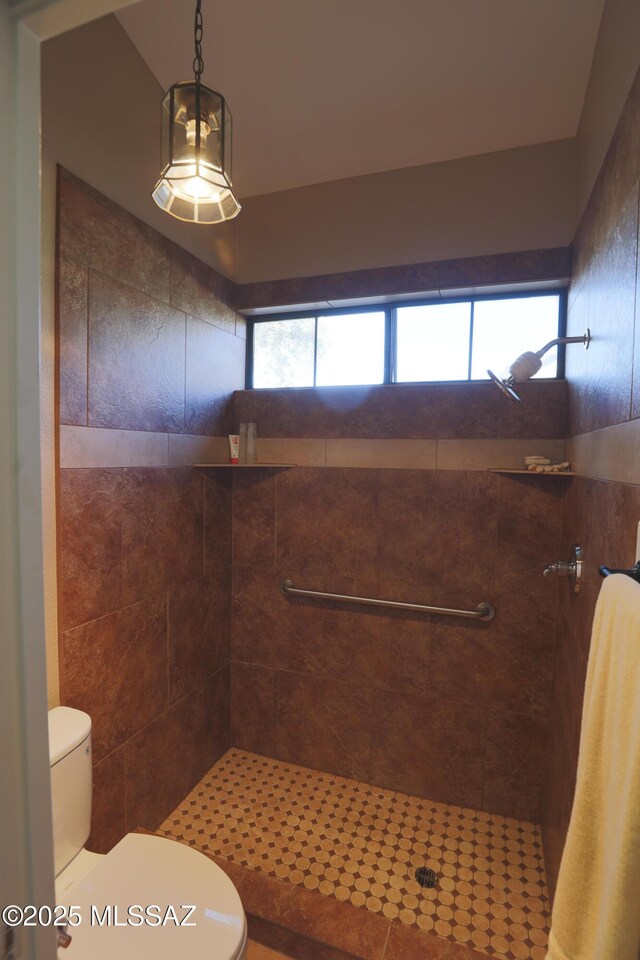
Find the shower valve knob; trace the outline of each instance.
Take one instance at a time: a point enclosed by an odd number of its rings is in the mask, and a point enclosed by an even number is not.
[[[573,572],[572,567],[574,565],[566,561],[556,561],[545,566],[543,570],[543,576],[550,576],[554,574],[558,576],[570,576]]]
[[[560,560],[547,564],[543,570],[543,576],[547,577],[553,575],[570,578],[573,582],[574,593],[578,593],[581,585],[583,569],[583,556],[582,551],[579,545],[575,544],[571,546],[571,555],[569,560]]]

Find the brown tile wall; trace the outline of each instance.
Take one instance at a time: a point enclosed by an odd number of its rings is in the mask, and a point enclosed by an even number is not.
[[[539,817],[542,771],[550,701],[556,585],[540,577],[541,567],[559,548],[562,489],[567,480],[498,476],[484,472],[331,468],[296,468],[289,471],[268,471],[234,476],[232,725],[234,746],[406,792],[530,819]],[[285,577],[311,589],[471,607],[486,599],[496,604],[496,620],[488,624],[285,599],[278,588]]]
[[[93,719],[94,765],[94,813],[89,849],[105,852],[127,831],[139,826],[154,829],[230,744],[231,478],[180,466],[60,469],[58,488],[59,603],[61,702],[87,711]],[[216,435],[228,433],[232,391],[244,384],[244,322],[228,307],[233,295],[229,282],[62,169],[59,178],[59,423],[140,431]]]
[[[568,333],[575,336],[589,326],[594,339],[588,352],[573,348],[567,351],[571,436],[585,433],[640,417],[640,333],[636,329],[640,316],[637,281],[640,163],[640,73],[636,78],[575,240],[573,280],[569,295]],[[562,556],[567,556],[570,543],[579,542],[587,555],[585,589],[576,597],[562,589],[554,658],[553,691],[543,813],[545,852],[550,887],[553,892],[568,825],[575,783],[583,693],[594,606],[601,581],[596,570],[600,564],[629,568],[635,562],[636,527],[640,516],[640,485],[575,478],[564,501]]]
[[[558,248],[518,252],[377,268],[332,274],[236,285],[235,302],[238,309],[245,310],[282,305],[322,302],[327,306],[333,305],[333,301],[376,296],[393,296],[401,293],[440,292],[445,296],[452,289],[503,284],[565,279],[571,274],[571,250],[567,247]]]
[[[133,430],[218,435],[230,433],[230,404],[233,391],[244,386],[244,320],[232,310],[233,284],[63,169],[59,170],[58,202],[59,254],[59,327],[60,423]]]
[[[573,335],[590,325],[594,339],[588,351],[573,348],[567,351],[566,367],[569,384],[571,434],[580,434],[640,416],[640,377],[632,375],[640,366],[640,336],[634,336],[637,295],[638,227],[638,202],[640,175],[640,72],[633,85],[604,163],[575,239],[573,275],[569,298],[568,332]]]
[[[522,384],[519,388],[524,404],[506,404],[502,396],[492,383],[393,385],[365,387],[300,388],[238,391],[235,395],[234,406],[236,422],[257,422],[259,436],[274,438],[327,438],[458,439],[565,438],[567,428],[566,381],[543,380]]]

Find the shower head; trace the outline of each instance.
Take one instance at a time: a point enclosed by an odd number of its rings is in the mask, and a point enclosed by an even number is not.
[[[515,402],[523,402],[514,388],[517,383],[525,381],[533,377],[540,369],[542,365],[542,356],[553,347],[560,344],[582,343],[587,350],[592,339],[588,328],[584,335],[579,337],[560,337],[549,342],[539,350],[535,352],[528,351],[519,356],[511,365],[509,369],[509,376],[501,379],[489,368],[487,372],[492,381],[496,384],[505,395]]]

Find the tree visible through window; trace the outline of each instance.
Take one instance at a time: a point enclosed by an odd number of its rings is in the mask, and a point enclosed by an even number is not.
[[[253,355],[253,380],[255,386],[266,387],[301,387],[314,386],[315,318],[301,318],[284,321],[277,320],[256,324],[254,328]]]

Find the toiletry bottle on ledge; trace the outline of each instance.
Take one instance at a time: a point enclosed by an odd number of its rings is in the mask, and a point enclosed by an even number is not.
[[[246,463],[257,463],[257,429],[255,423],[248,423],[246,426]]]
[[[247,463],[248,461],[247,451],[248,433],[248,423],[240,423],[239,428],[239,463]]]

